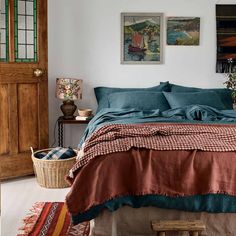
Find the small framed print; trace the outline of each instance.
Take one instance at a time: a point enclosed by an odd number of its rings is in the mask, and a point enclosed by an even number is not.
[[[121,13],[121,64],[159,64],[163,63],[163,13]]]
[[[190,46],[197,46],[199,45],[200,31],[200,18],[198,17],[168,17],[167,20],[167,45],[171,45]]]

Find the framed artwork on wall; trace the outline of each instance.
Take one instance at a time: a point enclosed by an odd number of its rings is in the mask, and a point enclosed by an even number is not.
[[[121,64],[159,64],[163,63],[163,13],[121,13]]]
[[[226,4],[227,5],[221,4],[220,5],[216,5],[216,14],[217,36],[217,53],[216,72],[219,73],[231,73],[236,72],[236,4],[232,5]]]
[[[191,46],[195,46],[199,45],[200,33],[200,18],[198,17],[168,17],[167,20],[167,45],[176,45]]]

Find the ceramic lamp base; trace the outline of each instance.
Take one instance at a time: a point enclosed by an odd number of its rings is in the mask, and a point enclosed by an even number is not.
[[[61,108],[62,112],[64,116],[62,117],[65,119],[73,119],[74,117],[74,112],[76,111],[77,107],[74,103],[74,101],[72,100],[65,100],[67,101],[63,101],[63,103],[60,108]]]

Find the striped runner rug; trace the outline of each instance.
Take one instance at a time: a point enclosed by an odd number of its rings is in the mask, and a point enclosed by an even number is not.
[[[89,236],[90,226],[89,222],[87,222],[74,226],[71,223],[70,215],[67,211],[67,208],[64,202],[36,202],[32,207],[29,213],[23,220],[23,227],[19,228],[19,232],[16,236],[76,236]]]

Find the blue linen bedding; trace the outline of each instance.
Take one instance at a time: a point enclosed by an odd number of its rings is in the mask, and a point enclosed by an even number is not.
[[[182,93],[195,92],[201,92],[203,91],[208,92],[212,91],[216,93],[220,98],[224,105],[225,105],[226,109],[233,109],[232,103],[233,105],[232,95],[232,91],[228,89],[224,88],[210,88],[206,89],[193,87],[188,87],[175,84],[174,84],[167,82],[161,82],[160,84],[166,85],[167,83],[169,86],[168,91],[171,92],[178,93],[178,92]]]
[[[98,87],[94,88],[95,95],[97,100],[98,104],[97,112],[105,108],[108,108],[109,106],[108,96],[111,94],[119,92],[155,92],[170,91],[170,87],[169,82],[162,82],[160,85],[152,87],[146,88],[124,88],[106,87]]]
[[[236,125],[236,110],[221,110],[221,111],[211,107],[203,105],[191,105],[183,107],[174,109],[170,109],[161,113],[159,109],[155,110],[142,111],[134,109],[129,109],[107,108],[103,109],[95,115],[93,119],[89,123],[88,127],[85,131],[80,143],[79,148],[87,138],[98,128],[104,125],[109,124],[134,124],[141,123],[164,122],[189,123],[202,123],[213,124],[222,123],[220,124],[235,123]]]

